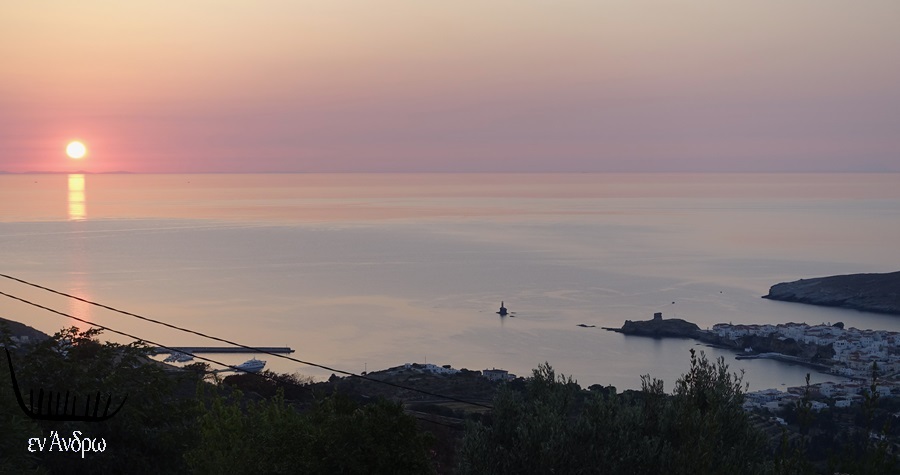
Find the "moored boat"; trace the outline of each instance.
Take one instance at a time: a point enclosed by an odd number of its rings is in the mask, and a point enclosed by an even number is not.
[[[256,373],[263,369],[266,365],[266,361],[257,359],[255,357],[247,361],[234,367],[235,369],[240,371],[252,373]]]

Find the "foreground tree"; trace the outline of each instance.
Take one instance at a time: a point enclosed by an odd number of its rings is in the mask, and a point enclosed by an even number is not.
[[[857,429],[845,436],[844,453],[832,459],[832,463],[838,471],[863,475],[893,474],[900,473],[900,464],[897,456],[888,442],[887,436],[890,432],[891,421],[894,417],[885,418],[880,425],[875,425],[875,415],[878,407],[881,403],[878,389],[880,379],[879,366],[873,361],[871,369],[871,379],[869,387],[863,393],[863,406],[860,415],[862,420]]]
[[[80,330],[74,327],[57,332],[51,339],[15,354],[14,368],[26,405],[29,404],[29,392],[33,390],[36,401],[41,390],[61,395],[67,392],[78,398],[77,413],[83,415],[86,398],[91,395],[91,408],[98,392],[102,395],[101,414],[108,394],[113,394],[111,411],[127,396],[120,412],[104,422],[27,421],[28,435],[17,442],[11,453],[24,453],[29,438],[46,438],[45,449],[28,454],[51,473],[175,473],[185,471],[183,454],[195,438],[196,405],[182,395],[185,389],[192,395],[197,383],[197,376],[189,372],[171,376],[148,359],[149,348],[141,342],[124,345],[98,342],[99,329]],[[106,441],[103,452],[88,451],[83,458],[69,450],[49,450],[54,433],[61,439],[71,440],[76,430],[82,438]],[[12,398],[10,414],[26,417]],[[9,388],[8,370],[1,385]],[[0,402],[9,407],[8,398],[4,396]]]
[[[674,464],[669,473],[762,473],[771,469],[770,464],[762,462],[769,458],[764,437],[752,427],[746,414],[742,408],[745,387],[742,381],[742,375],[729,372],[723,357],[711,364],[702,351],[698,357],[695,350],[691,349],[691,366],[689,372],[681,377],[676,383],[673,396],[664,407],[664,412],[658,423],[658,436],[662,446],[660,463]]]
[[[27,440],[41,432],[38,425],[23,414],[18,406],[10,382],[10,374],[5,349],[14,347],[9,332],[4,332],[0,326],[0,473],[45,473],[39,466],[39,462],[36,456],[27,451]]]
[[[218,396],[201,419],[199,445],[186,455],[190,468],[197,473],[264,473],[273,474],[314,473],[349,473],[420,474],[433,472],[428,451],[431,439],[418,430],[414,419],[404,414],[400,405],[384,400],[361,406],[347,398],[335,395],[318,401],[309,413],[300,413],[285,402],[280,391],[274,398],[251,403],[243,411],[239,392],[230,402]]]
[[[692,350],[690,371],[677,381],[674,396],[664,395],[662,381],[644,377],[642,392],[626,395],[582,391],[572,379],[557,375],[548,364],[542,364],[528,381],[526,392],[516,392],[506,387],[496,398],[490,424],[474,423],[469,425],[460,450],[460,473],[595,473],[654,474],[658,473],[693,474],[713,473],[754,474],[767,473],[771,471],[762,436],[753,429],[741,408],[743,393],[741,375],[730,373],[722,358],[711,364],[702,352],[698,357]]]

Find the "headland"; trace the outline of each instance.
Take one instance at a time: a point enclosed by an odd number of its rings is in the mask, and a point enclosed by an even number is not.
[[[900,272],[878,274],[874,273],[842,275],[805,279],[777,284],[771,287],[769,293],[762,298],[774,300],[844,308],[870,312],[900,315]]]
[[[702,330],[696,325],[681,319],[663,319],[661,314],[656,314],[651,321],[626,321],[621,328],[604,328],[608,330],[636,336],[692,338],[708,344],[740,352],[738,359],[753,358],[770,358],[793,364],[803,365],[820,371],[857,379],[870,378],[874,362],[880,374],[887,379],[897,379],[900,375],[900,333],[880,330],[862,330],[854,328],[844,328],[843,323],[810,325],[804,323],[768,324],[716,324],[709,330]]]

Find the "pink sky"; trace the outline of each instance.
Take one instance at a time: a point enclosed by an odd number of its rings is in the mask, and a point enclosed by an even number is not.
[[[611,0],[371,1],[188,1],[180,2],[47,1],[9,2],[0,7],[0,169],[10,172],[64,170],[156,172],[507,171],[900,171],[900,2],[893,0],[757,0],[744,2]],[[65,144],[76,138],[88,145],[89,157],[76,164],[65,157]]]

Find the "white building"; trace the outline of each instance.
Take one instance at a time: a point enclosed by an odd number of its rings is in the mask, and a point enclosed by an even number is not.
[[[508,371],[494,368],[495,369],[486,369],[482,371],[482,375],[486,378],[492,381],[505,381],[514,379],[515,375],[510,374]]]
[[[459,373],[459,370],[453,369],[450,365],[446,365],[440,366],[429,363],[424,364],[412,363],[406,363],[404,366],[405,369],[412,369],[433,374],[447,374],[449,375]]]

